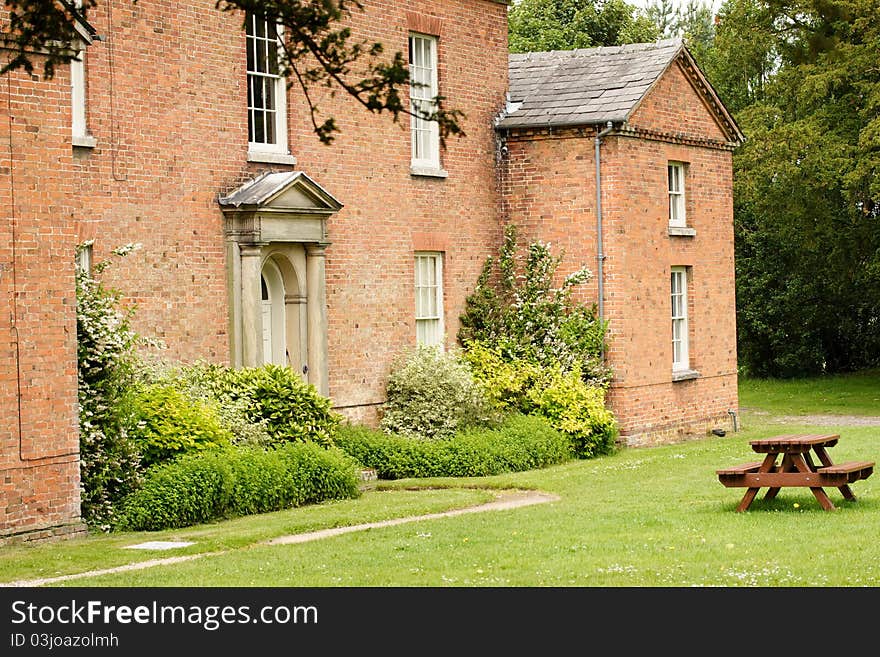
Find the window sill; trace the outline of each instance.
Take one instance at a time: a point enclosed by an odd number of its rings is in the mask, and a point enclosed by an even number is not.
[[[97,144],[96,138],[90,135],[73,135],[72,138],[72,146],[79,148],[95,148]]]
[[[249,162],[253,162],[273,164],[278,164],[295,165],[297,161],[293,155],[287,153],[264,151],[249,149],[247,158]]]
[[[435,167],[412,165],[410,169],[411,175],[424,177],[445,178],[449,175],[447,171],[439,167]]]
[[[690,369],[686,369],[684,370],[679,370],[673,371],[672,376],[672,381],[675,382],[685,381],[700,378],[700,374],[698,371]]]
[[[694,237],[696,234],[696,230],[690,227],[668,226],[668,232],[669,236],[673,236]]]

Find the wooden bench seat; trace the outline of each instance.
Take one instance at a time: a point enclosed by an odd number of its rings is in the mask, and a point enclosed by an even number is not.
[[[825,486],[841,486],[862,479],[867,479],[873,472],[874,462],[862,461],[851,461],[818,468],[818,473],[820,474]]]
[[[867,479],[873,472],[874,462],[862,461],[853,461],[827,466],[820,466],[815,473],[807,473],[792,471],[780,472],[775,468],[772,472],[759,473],[761,462],[749,462],[716,470],[720,483],[727,487],[778,487],[782,486],[841,487],[861,479]]]
[[[751,462],[728,467],[716,470],[716,474],[720,476],[733,476],[742,475],[748,473],[757,472],[761,465],[760,461],[756,462]]]

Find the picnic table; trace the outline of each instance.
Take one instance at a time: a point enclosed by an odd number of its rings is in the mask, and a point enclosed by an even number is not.
[[[874,461],[850,461],[834,465],[826,449],[838,444],[839,434],[789,434],[750,441],[750,445],[756,453],[765,455],[762,461],[751,462],[720,469],[715,472],[724,487],[747,487],[746,491],[735,511],[741,512],[748,509],[761,487],[768,487],[764,499],[773,499],[782,487],[808,487],[824,510],[836,510],[834,505],[823,488],[836,486],[846,500],[856,499],[848,484],[868,477],[873,473]]]

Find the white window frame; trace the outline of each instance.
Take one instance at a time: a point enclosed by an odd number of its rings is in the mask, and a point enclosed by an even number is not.
[[[438,71],[438,37],[414,32],[409,34],[409,67],[411,83],[410,88],[410,106],[413,114],[432,113],[436,109],[435,99],[439,94]],[[426,120],[417,116],[410,116],[411,149],[411,165],[414,173],[436,171],[441,172],[440,153],[439,126],[437,122]]]
[[[80,41],[76,58],[70,61],[71,111],[71,129],[72,145],[77,146],[91,148],[96,145],[96,140],[89,134],[87,124],[86,63],[86,43]],[[82,8],[82,0],[76,0],[74,4],[76,8]]]
[[[689,350],[688,287],[688,274],[687,267],[676,266],[671,268],[670,287],[672,334],[672,368],[675,373],[690,369]]]
[[[85,68],[85,49],[84,47],[79,50],[76,59],[71,60],[70,64],[72,120],[72,136],[75,138],[87,136],[86,125]]]
[[[287,89],[286,80],[280,72],[280,64],[276,72],[257,70],[258,49],[263,48],[268,59],[269,36],[271,27],[266,19],[257,14],[248,13],[246,29],[246,70],[248,125],[248,160],[257,161],[285,163],[295,163],[290,157],[288,145],[287,120]],[[256,124],[255,117],[258,113],[266,113],[270,115],[271,127],[274,132],[274,140],[256,140]],[[254,103],[256,95],[252,93],[253,85],[258,83],[270,93],[274,102],[274,107],[257,107]],[[258,36],[255,27],[260,19],[263,23],[265,36]],[[281,26],[276,24],[274,30],[280,43],[283,35]],[[282,47],[278,45],[279,55]]]
[[[443,289],[443,252],[415,252],[414,263],[416,341],[418,345],[423,345],[443,347],[444,335]]]
[[[669,226],[676,227],[686,227],[687,224],[685,194],[685,163],[671,161],[667,163],[667,180],[669,216]]]
[[[93,245],[91,240],[80,245],[77,249],[75,257],[75,263],[77,272],[87,275],[91,275],[92,270],[93,252]]]

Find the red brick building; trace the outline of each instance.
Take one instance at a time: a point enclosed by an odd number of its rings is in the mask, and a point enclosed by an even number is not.
[[[74,259],[76,244],[94,239],[92,261],[104,260],[113,248],[136,241],[142,247],[107,269],[103,278],[137,308],[133,326],[139,334],[165,342],[163,357],[185,361],[203,359],[238,365],[279,362],[294,368],[353,420],[374,421],[381,404],[390,361],[415,342],[454,344],[460,314],[487,255],[496,253],[505,221],[521,222],[531,236],[564,245],[573,265],[597,263],[594,138],[604,119],[566,127],[516,125],[529,102],[508,79],[506,3],[493,0],[370,1],[350,18],[354,38],[382,42],[387,53],[408,52],[413,77],[425,83],[411,102],[443,94],[449,107],[465,108],[464,136],[439,145],[435,124],[371,115],[342,93],[317,99],[324,116],[334,116],[342,131],[330,147],[316,139],[302,95],[276,75],[270,61],[274,34],[263,22],[216,10],[213,0],[152,4],[111,0],[88,12],[93,33],[84,31],[84,63],[60,68],[51,81],[17,72],[2,79],[6,100],[0,106],[0,195],[8,216],[0,246],[0,459],[0,541],[80,532],[76,379]],[[603,307],[613,327],[609,359],[617,372],[611,401],[631,445],[718,422],[736,405],[730,150],[740,135],[683,48],[666,44],[662,73],[602,138],[601,163],[605,249]],[[672,353],[670,305],[670,266],[685,267],[689,368],[673,373]],[[681,163],[686,222],[679,233],[667,228],[667,162]],[[514,84],[519,70],[511,56]]]
[[[568,273],[585,264],[595,274],[585,300],[598,302],[600,315],[609,322],[608,362],[614,373],[609,400],[620,422],[622,442],[631,446],[678,440],[689,433],[703,435],[714,427],[729,427],[738,409],[732,208],[732,150],[744,138],[684,46],[677,40],[646,44],[510,56],[510,102],[498,126],[503,145],[503,219],[522,227],[526,236],[548,242],[565,255]]]

